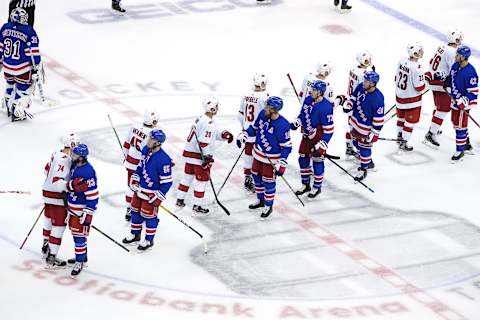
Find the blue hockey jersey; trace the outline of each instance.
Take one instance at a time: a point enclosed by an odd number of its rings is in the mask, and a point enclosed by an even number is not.
[[[77,216],[81,216],[84,209],[86,208],[93,213],[97,208],[99,197],[99,193],[97,187],[97,179],[95,171],[92,166],[89,162],[88,162],[81,166],[72,166],[71,170],[70,179],[73,180],[77,178],[82,178],[86,181],[88,186],[88,190],[84,192],[69,192],[67,197],[68,203],[68,211]]]
[[[377,134],[379,133],[383,126],[384,120],[384,96],[377,87],[373,92],[369,93],[364,89],[362,84],[359,84],[350,97],[348,103],[352,108],[352,115],[349,119],[349,123],[353,128],[353,133],[359,136],[368,136],[372,130]]]
[[[147,145],[142,150],[142,158],[136,170],[136,174],[138,174],[140,178],[140,188],[141,192],[138,193],[139,197],[149,200],[151,196],[155,195],[163,202],[167,193],[171,187],[173,182],[172,175],[172,161],[169,155],[162,149],[154,153],[151,152]],[[141,196],[145,194],[148,198]]]
[[[451,95],[456,99],[460,99],[461,97],[465,97],[468,99],[468,103],[469,107],[477,105],[478,89],[478,76],[474,67],[470,63],[463,68],[461,68],[459,63],[457,62],[452,65],[446,85],[450,88]],[[456,102],[453,107],[456,108]]]
[[[296,118],[300,119],[303,130],[303,134],[312,140],[316,135],[318,130],[322,130],[322,140],[328,143],[332,137],[334,129],[333,116],[333,104],[325,98],[321,101],[315,104],[314,103],[314,99],[309,95],[305,100],[298,117]]]
[[[281,115],[275,120],[268,119],[265,115],[265,110],[262,110],[259,114],[253,125],[250,126],[247,130],[248,136],[256,136],[256,138],[253,155],[259,161],[265,163],[270,163],[269,159],[274,163],[279,160],[282,159],[286,160],[291,152],[292,148],[292,145],[290,137],[290,123]]]
[[[5,73],[12,75],[19,75],[28,72],[32,69],[31,55],[32,55],[37,66],[41,61],[39,49],[39,39],[34,29],[30,26],[13,22],[5,23],[0,30],[0,62],[3,62],[4,69]]]

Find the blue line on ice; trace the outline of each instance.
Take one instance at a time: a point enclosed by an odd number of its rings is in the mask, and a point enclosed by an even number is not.
[[[447,38],[445,34],[415,19],[380,2],[376,0],[360,0],[368,5],[404,23],[409,25],[414,28],[418,30],[428,34],[438,39],[443,42],[447,42]],[[469,46],[472,52],[472,55],[480,59],[480,51],[473,47]]]

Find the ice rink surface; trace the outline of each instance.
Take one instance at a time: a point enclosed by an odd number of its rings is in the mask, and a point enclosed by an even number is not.
[[[353,10],[350,14],[338,15],[330,1],[298,0],[278,0],[268,7],[257,7],[253,0],[158,0],[124,1],[129,14],[116,17],[97,0],[39,1],[35,25],[46,64],[46,94],[59,104],[49,108],[36,101],[32,107],[34,120],[11,124],[3,113],[0,119],[2,143],[0,190],[21,190],[32,194],[0,194],[0,319],[210,319],[290,319],[480,320],[480,211],[477,198],[480,187],[479,155],[469,156],[455,166],[449,160],[455,149],[454,132],[448,119],[444,122],[439,151],[421,144],[430,123],[433,104],[430,92],[424,98],[421,121],[413,132],[414,153],[398,155],[395,142],[376,142],[373,155],[378,171],[369,175],[366,182],[376,192],[371,194],[327,161],[323,195],[303,208],[280,180],[274,213],[270,220],[262,223],[246,206],[254,199],[242,190],[242,170],[239,164],[219,198],[232,211],[229,217],[213,205],[214,213],[205,219],[191,218],[189,208],[175,213],[205,235],[210,251],[205,257],[199,237],[162,211],[154,249],[146,254],[127,254],[92,229],[89,238],[89,267],[76,279],[69,278],[69,270],[46,271],[40,258],[41,220],[21,252],[19,246],[42,207],[43,168],[65,132],[76,131],[93,152],[90,160],[97,172],[101,197],[93,224],[119,241],[130,231],[123,219],[126,172],[121,164],[121,153],[107,119],[109,113],[123,138],[131,124],[140,120],[145,107],[155,108],[161,116],[161,125],[168,138],[165,147],[175,161],[175,182],[183,172],[182,152],[186,135],[195,117],[202,113],[201,100],[206,95],[217,95],[221,102],[218,123],[236,134],[240,131],[236,117],[240,96],[249,89],[254,72],[263,72],[269,76],[268,92],[285,98],[284,116],[292,120],[300,110],[285,74],[290,73],[298,87],[305,74],[314,70],[318,62],[328,60],[335,66],[329,80],[336,94],[346,93],[349,69],[354,65],[357,51],[368,48],[381,78],[379,86],[386,98],[386,109],[394,104],[394,75],[397,61],[406,55],[406,44],[417,40],[425,45],[425,66],[450,27],[463,29],[466,43],[473,49],[471,62],[480,70],[479,3],[473,0],[421,1],[352,0]],[[218,189],[240,151],[234,145],[218,144],[212,178]],[[340,108],[335,111],[335,131],[328,153],[343,155],[346,119]],[[293,133],[294,151],[290,156],[286,177],[295,187],[300,187],[296,151],[301,135]],[[73,257],[73,242],[67,229],[59,257]],[[480,129],[470,123],[470,135],[474,146],[480,153]],[[395,120],[386,123],[381,136],[396,137]],[[355,173],[357,164],[341,159],[339,163]],[[166,206],[174,209],[175,193],[172,187]],[[471,115],[480,120],[480,111],[474,110]]]

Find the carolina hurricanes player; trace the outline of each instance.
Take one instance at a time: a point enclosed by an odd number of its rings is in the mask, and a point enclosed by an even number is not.
[[[324,63],[319,63],[317,66],[317,74],[310,73],[306,75],[303,81],[301,89],[299,93],[300,100],[300,104],[303,106],[305,98],[309,95],[313,82],[320,80],[324,81],[327,85],[327,89],[324,94],[324,97],[328,99],[332,103],[336,105],[341,104],[345,101],[345,96],[337,96],[335,99],[329,83],[326,79],[330,75],[332,71],[332,67],[329,61]]]
[[[242,131],[239,136],[251,126],[255,121],[260,111],[264,108],[264,104],[269,95],[266,91],[267,77],[263,74],[254,74],[253,81],[254,86],[253,91],[249,92],[243,96],[240,104],[239,115],[239,120],[241,125]],[[244,174],[245,178],[244,185],[245,189],[253,193],[255,192],[255,188],[251,172],[253,161],[253,157],[252,152],[255,141],[255,137],[248,137],[245,145],[244,168]],[[236,142],[240,149],[242,146],[238,138]]]
[[[182,209],[185,205],[184,199],[194,179],[195,181],[193,204],[193,212],[192,216],[205,216],[209,214],[209,209],[202,207],[203,203],[206,186],[210,178],[210,170],[214,161],[213,157],[214,145],[217,140],[226,140],[230,144],[233,140],[233,136],[230,132],[225,130],[221,131],[217,128],[214,118],[219,109],[219,103],[216,97],[206,97],[203,102],[203,106],[205,113],[196,120],[187,138],[187,142],[183,152],[184,161],[185,161],[184,175],[178,187],[176,205]]]
[[[451,109],[451,98],[445,91],[443,86],[448,75],[455,61],[456,51],[458,47],[462,44],[463,38],[463,32],[455,28],[448,33],[448,44],[443,44],[439,46],[434,56],[430,61],[430,69],[428,74],[427,72],[427,79],[433,94],[435,109],[433,113],[431,125],[428,132],[425,137],[424,143],[437,149],[440,145],[437,138],[441,126],[445,118]],[[467,143],[466,150],[471,150],[472,148],[468,140]]]
[[[80,143],[78,136],[72,133],[63,138],[63,148],[59,151],[53,153],[49,162],[45,167],[46,178],[43,185],[43,190],[44,210],[45,220],[43,232],[44,239],[42,248],[42,252],[46,257],[46,262],[48,267],[61,267],[66,265],[66,262],[56,258],[62,239],[63,234],[66,227],[66,221],[67,213],[65,204],[66,198],[65,191],[72,191],[79,192],[88,188],[86,182],[79,178],[68,182],[71,165],[71,157],[72,149]]]
[[[399,144],[399,149],[403,151],[413,151],[413,147],[407,144],[410,138],[415,124],[419,122],[421,112],[422,100],[422,96],[426,87],[425,78],[425,74],[419,62],[424,53],[423,46],[419,42],[407,45],[408,58],[404,58],[399,61],[395,77],[396,93],[397,125]]]
[[[151,131],[157,127],[158,121],[157,114],[153,111],[147,110],[144,114],[143,124],[132,126],[126,139],[123,145],[123,153],[125,156],[124,164],[127,171],[127,186],[126,196],[127,208],[125,218],[129,222],[131,218],[131,202],[133,194],[130,184],[132,174],[134,173],[141,159],[142,155],[141,151],[146,142],[146,139]]]
[[[356,58],[358,65],[354,66],[349,72],[349,77],[347,93],[347,99],[349,99],[357,86],[363,83],[364,75],[367,71],[375,71],[375,67],[372,63],[372,56],[369,51],[364,50],[357,53]],[[352,129],[349,124],[349,131],[348,129],[345,136],[346,140],[346,151],[345,153],[347,157],[359,157],[353,146],[351,133]],[[348,114],[348,118],[349,120],[352,114],[351,110],[346,110],[349,108],[344,108],[344,112]]]

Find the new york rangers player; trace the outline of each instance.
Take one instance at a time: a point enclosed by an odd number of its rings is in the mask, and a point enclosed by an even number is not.
[[[45,221],[43,231],[44,240],[42,248],[42,252],[46,258],[47,267],[58,267],[65,266],[66,262],[56,258],[66,226],[67,209],[65,205],[66,197],[66,192],[82,192],[86,191],[88,187],[85,180],[78,178],[70,180],[71,159],[72,149],[76,147],[79,143],[79,139],[77,135],[72,133],[63,138],[63,148],[53,153],[50,160],[45,167],[46,178],[44,182],[42,191],[44,204],[44,211]]]
[[[375,67],[372,63],[372,56],[368,50],[364,50],[357,53],[356,58],[358,64],[352,68],[349,72],[349,76],[347,94],[347,99],[352,95],[354,90],[362,83],[364,78],[364,74],[368,71],[375,71]],[[348,124],[349,128],[346,132],[345,139],[346,137],[346,149],[345,153],[348,158],[358,157],[358,155],[354,148],[352,143],[351,130],[351,126]],[[351,115],[351,112],[349,108],[344,108],[344,112],[348,114],[348,120]],[[346,122],[349,123],[349,120]]]
[[[257,199],[256,203],[249,205],[249,209],[253,210],[258,209],[262,209],[261,220],[268,218],[273,211],[273,206],[276,189],[276,177],[284,174],[287,164],[287,159],[292,150],[292,146],[290,138],[290,123],[278,113],[283,107],[283,102],[281,98],[274,96],[270,96],[266,101],[265,109],[260,112],[254,124],[247,129],[240,138],[241,143],[245,143],[247,136],[255,136],[256,138],[253,154],[254,158],[252,167],[252,171]]]
[[[397,121],[397,128],[399,143],[399,150],[408,152],[413,151],[413,147],[408,144],[413,131],[414,126],[419,122],[420,118],[422,102],[422,97],[426,87],[425,78],[425,74],[419,61],[423,56],[423,45],[417,42],[407,45],[408,58],[404,58],[399,61],[395,75],[396,97]]]
[[[201,117],[197,118],[187,138],[187,142],[183,152],[183,157],[185,161],[184,175],[178,187],[176,207],[182,208],[186,206],[184,200],[194,179],[195,181],[193,199],[193,216],[205,216],[209,214],[209,209],[204,207],[204,198],[206,186],[210,176],[210,169],[214,162],[213,154],[215,142],[221,140],[230,143],[233,141],[233,136],[228,130],[219,130],[214,119],[219,109],[219,103],[216,97],[206,97],[203,102],[203,107],[205,112]]]
[[[347,111],[353,111],[349,120],[352,128],[351,134],[354,141],[354,146],[359,150],[360,156],[360,166],[358,169],[359,173],[354,179],[360,181],[365,179],[367,175],[367,170],[373,169],[374,165],[372,161],[372,150],[373,143],[377,141],[381,128],[382,130],[384,119],[384,96],[376,86],[380,78],[376,72],[372,71],[367,71],[364,76],[364,80],[362,85],[358,85],[346,104]]]
[[[267,77],[262,74],[255,74],[253,79],[254,89],[243,96],[240,104],[239,115],[239,120],[242,128],[242,132],[247,130],[255,121],[258,115],[263,108],[268,95],[266,91]],[[255,140],[255,137],[248,137],[245,144],[244,165],[244,174],[245,178],[244,185],[245,189],[251,192],[255,192],[254,187],[253,179],[251,174],[251,170],[253,162],[253,148]],[[241,146],[237,138],[237,145],[240,149]]]
[[[146,143],[146,139],[151,131],[155,129],[158,123],[158,115],[153,111],[147,110],[144,114],[144,119],[142,124],[133,126],[130,129],[127,137],[123,144],[123,153],[125,156],[124,165],[127,171],[127,181],[128,187],[126,193],[127,210],[126,211],[125,219],[129,222],[131,216],[130,212],[131,206],[130,204],[132,199],[133,193],[130,183],[132,174],[134,173],[142,157],[142,150]]]
[[[0,63],[3,62],[4,74],[6,81],[6,89],[3,104],[7,109],[7,113],[12,116],[12,121],[25,120],[27,116],[25,110],[30,107],[31,101],[31,95],[34,89],[34,84],[38,79],[38,73],[41,68],[41,59],[39,51],[39,39],[34,29],[28,25],[28,15],[23,8],[15,8],[11,14],[11,22],[4,24],[0,30]],[[32,64],[32,57],[37,67],[35,69]]]
[[[321,188],[324,176],[325,165],[324,164],[324,157],[334,130],[333,115],[333,104],[323,96],[327,88],[326,82],[319,80],[312,83],[310,96],[307,96],[302,107],[299,115],[291,125],[291,130],[297,130],[301,125],[302,131],[302,138],[299,150],[299,162],[301,177],[303,188],[295,193],[299,196],[309,192],[308,198],[312,199],[318,196],[321,192]],[[313,164],[313,191],[311,187],[312,162]]]
[[[452,67],[446,82],[447,89],[453,100],[451,105],[452,111],[452,122],[456,132],[456,151],[451,159],[454,163],[463,158],[468,137],[468,116],[471,108],[477,105],[478,91],[478,76],[476,71],[472,64],[468,60],[471,54],[470,48],[466,46],[460,46],[457,50],[455,58],[455,62]]]
[[[73,236],[75,248],[75,263],[71,272],[72,277],[76,276],[82,271],[84,264],[87,260],[87,241],[93,216],[97,208],[99,197],[99,193],[97,187],[97,177],[94,169],[88,160],[89,150],[85,144],[80,144],[73,148],[72,157],[72,166],[70,175],[70,179],[74,181],[85,181],[87,186],[86,190],[75,190],[68,192],[68,211],[69,215],[68,222],[69,227]]]
[[[145,239],[138,245],[137,250],[144,251],[154,246],[154,239],[159,221],[158,217],[158,210],[163,201],[165,201],[166,196],[172,185],[172,162],[170,157],[164,150],[162,146],[166,140],[166,136],[162,130],[154,129],[149,134],[146,145],[142,150],[142,158],[134,173],[131,177],[131,187],[134,193],[131,204],[131,228],[130,235],[123,239],[123,243],[129,244],[139,242],[142,230],[142,224],[145,223],[146,230],[145,235]]]
[[[443,44],[438,47],[433,58],[429,61],[429,72],[427,72],[426,77],[433,94],[435,108],[433,112],[431,123],[429,130],[425,137],[425,143],[435,148],[439,148],[438,136],[440,128],[445,118],[451,109],[451,98],[444,89],[445,81],[455,61],[456,51],[463,41],[463,32],[457,29],[454,29],[447,34],[448,44]]]

